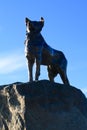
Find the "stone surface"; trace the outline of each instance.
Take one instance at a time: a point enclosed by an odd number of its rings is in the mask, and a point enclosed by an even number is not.
[[[0,87],[0,130],[70,130],[87,130],[87,100],[85,96],[80,90],[76,88],[71,86],[67,86],[60,84],[51,82],[46,80],[42,80],[42,81],[33,82],[29,83],[14,83],[9,85],[5,85]]]

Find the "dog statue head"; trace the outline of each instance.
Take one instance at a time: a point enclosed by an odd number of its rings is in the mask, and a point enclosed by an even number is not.
[[[27,33],[40,33],[44,25],[44,19],[45,18],[41,17],[40,21],[32,21],[26,17],[25,19],[26,29]]]

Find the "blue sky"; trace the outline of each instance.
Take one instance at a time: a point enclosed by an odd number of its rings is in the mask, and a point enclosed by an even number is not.
[[[85,93],[87,93],[87,76],[86,78],[87,70],[87,0],[55,0],[51,1],[45,0],[39,0],[35,1],[27,0],[7,0],[9,1],[4,0],[0,2],[0,85],[4,84],[8,84],[19,81],[22,82],[26,82],[28,81],[26,60],[24,54],[24,49],[25,29],[25,25],[24,21],[26,16],[32,20],[39,20],[41,16],[43,16],[45,20],[45,24],[43,30],[42,29],[42,34],[47,43],[52,47],[58,50],[59,50],[63,51],[68,61],[68,66],[67,71],[68,75],[71,85],[76,87],[80,89]],[[41,74],[40,79],[48,79],[47,74],[46,67],[42,66],[41,69]],[[57,76],[55,81],[61,83],[61,79]]]

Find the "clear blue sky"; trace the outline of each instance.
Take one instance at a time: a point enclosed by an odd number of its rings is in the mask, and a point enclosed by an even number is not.
[[[68,60],[68,67],[67,71],[68,75],[71,85],[72,85],[80,89],[84,92],[86,93],[87,91],[87,0],[54,0],[50,1],[46,0],[38,0],[34,1],[28,0],[2,0],[4,1],[0,1],[0,85],[4,84],[8,84],[19,81],[22,82],[26,82],[28,81],[26,60],[24,54],[24,49],[25,29],[25,25],[24,20],[26,16],[30,18],[32,20],[39,20],[41,16],[43,16],[45,20],[45,24],[43,30],[42,29],[42,34],[48,44],[55,49],[63,51],[66,56]],[[41,66],[41,74],[40,79],[48,79],[47,74],[46,67]],[[61,80],[58,75],[55,82],[61,82]]]

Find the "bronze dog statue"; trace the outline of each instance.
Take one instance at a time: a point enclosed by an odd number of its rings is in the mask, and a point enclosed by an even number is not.
[[[27,59],[28,63],[28,65],[29,81],[33,81],[33,75],[32,73],[33,69],[33,65],[36,61],[36,67],[35,80],[39,80],[38,79],[40,75],[40,65],[46,65],[47,67],[48,72],[48,76],[50,81],[54,81],[55,76],[57,76],[57,74],[60,74],[61,80],[62,78],[63,83],[69,85],[69,80],[68,80],[66,71],[67,67],[67,61],[63,53],[63,52],[56,50],[50,47],[45,41],[41,34],[41,31],[44,25],[44,19],[41,17],[40,21],[31,21],[30,19],[26,18],[25,17],[26,28],[26,32],[25,49],[25,55]]]

